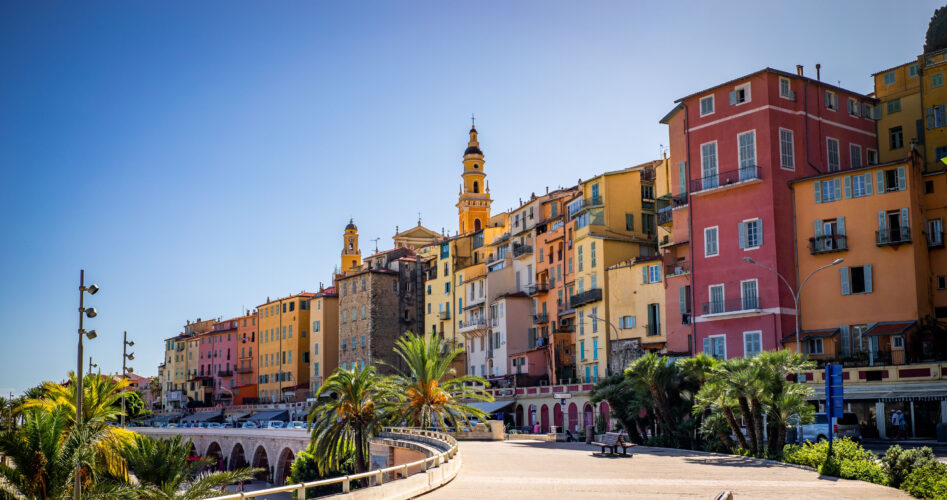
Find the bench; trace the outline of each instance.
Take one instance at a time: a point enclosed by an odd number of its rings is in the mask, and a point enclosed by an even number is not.
[[[619,445],[622,449],[622,455],[628,457],[627,448],[636,446],[636,444],[626,442],[623,435],[621,433],[609,432],[604,435],[601,442],[592,442],[591,445],[601,447],[601,454],[605,454],[607,449],[609,454],[617,454]]]

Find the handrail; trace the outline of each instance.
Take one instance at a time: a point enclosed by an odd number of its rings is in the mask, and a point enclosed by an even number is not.
[[[431,463],[435,468],[447,463],[456,456],[458,449],[457,441],[454,437],[440,432],[416,428],[398,427],[383,427],[381,431],[397,434],[404,434],[432,438],[446,442],[450,446],[447,450],[427,458],[408,463],[360,473],[315,481],[274,487],[250,492],[239,492],[215,497],[210,500],[238,500],[257,497],[276,493],[297,492],[297,499],[305,499],[305,489],[338,484],[342,484],[342,493],[349,493],[352,481],[375,477],[375,484],[370,487],[384,484],[384,475],[392,473],[401,472],[404,478],[408,477],[407,472],[409,468],[421,466],[423,472],[431,468]]]

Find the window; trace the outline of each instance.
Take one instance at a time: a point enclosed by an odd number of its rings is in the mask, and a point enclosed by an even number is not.
[[[679,286],[679,310],[682,315],[691,313],[690,300],[690,285]]]
[[[739,224],[739,245],[741,249],[752,249],[757,248],[762,245],[762,222],[759,218],[754,220],[746,221]]]
[[[947,289],[947,276],[943,275],[939,275],[941,276],[937,276],[937,289],[942,290]]]
[[[942,246],[944,245],[943,234],[943,227],[941,219],[933,219],[927,221],[927,231],[928,245],[931,247]]]
[[[785,129],[779,129],[780,147],[780,164],[782,168],[790,169],[790,170],[794,169],[794,142],[793,131]]]
[[[882,171],[877,171],[878,193],[892,192],[906,189],[906,169],[903,165],[895,169],[891,169]]]
[[[935,190],[934,189],[934,185],[933,181],[927,180],[929,181],[925,181],[925,194],[933,194]]]
[[[890,149],[894,150],[903,147],[903,134],[901,125],[896,127],[889,128],[889,143]]]
[[[859,168],[862,166],[862,162],[861,155],[862,151],[861,146],[854,144],[850,144],[850,162],[851,168]]]
[[[726,350],[725,335],[713,335],[703,339],[703,352],[719,360],[726,360]]]
[[[895,83],[896,81],[896,75],[894,70],[887,72],[883,75],[883,81],[884,85],[891,85]]]
[[[937,106],[928,107],[926,111],[927,129],[931,129],[943,127],[947,124],[947,113],[945,113],[947,106],[943,105],[935,105]]]
[[[714,96],[710,95],[700,99],[700,116],[704,116],[709,115],[714,113]]]
[[[841,180],[838,178],[821,181],[816,180],[814,183],[815,193],[815,199],[816,203],[824,203],[834,201],[841,199],[842,194],[841,185]]]
[[[847,98],[847,110],[850,116],[856,117],[860,116],[861,107],[860,103],[856,100],[852,98]]]
[[[944,81],[943,78],[943,74],[941,73],[936,73],[931,76],[931,84],[932,88],[937,88],[943,86]]]
[[[628,213],[626,213],[625,216],[626,226],[626,230],[629,231],[633,231],[634,229],[634,214]]]
[[[654,235],[656,231],[655,216],[654,214],[642,213],[642,233],[650,235]]]
[[[579,334],[580,336],[584,335],[585,331],[585,318],[584,311],[579,311],[578,325],[579,327]]]
[[[716,227],[704,228],[705,257],[709,257],[718,255],[718,228]]]
[[[789,79],[780,77],[779,82],[779,93],[780,97],[788,99],[793,100],[795,99],[795,95],[791,88],[791,83]]]
[[[661,264],[654,264],[652,265],[645,266],[642,268],[643,274],[643,283],[647,284],[652,283],[657,283],[661,281]]]
[[[832,138],[827,138],[827,163],[828,171],[831,172],[838,171],[840,168],[839,141]]]
[[[901,111],[902,108],[900,98],[899,98],[886,102],[886,110],[887,114],[893,114]]]
[[[892,348],[897,349],[904,349],[904,338],[900,335],[895,335],[891,337]]]
[[[343,310],[342,315],[342,323],[346,323],[348,320],[348,314],[347,310]]]
[[[592,341],[592,359],[594,360],[598,360],[599,356],[598,351],[598,338],[593,338]]]
[[[647,336],[656,336],[661,335],[660,305],[661,304],[656,303],[652,303],[647,305],[648,317]]]
[[[743,332],[744,344],[744,358],[750,358],[762,352],[761,341],[762,331],[755,331],[753,332]]]
[[[739,105],[751,101],[750,90],[750,84],[748,83],[737,86],[733,91],[729,93],[730,103],[732,105]]]
[[[717,142],[713,142],[701,145],[702,184],[701,189],[708,189],[717,187],[718,183],[717,172]]]
[[[752,310],[759,309],[758,290],[758,280],[756,279],[741,281],[741,294],[742,310]]]
[[[871,265],[855,267],[843,267],[840,269],[841,279],[841,291],[842,295],[868,293],[872,292],[872,280]]]
[[[596,253],[596,244],[594,241],[590,243],[590,260],[591,264],[590,264],[592,268],[595,268],[597,264]]]
[[[755,138],[755,131],[738,134],[738,148],[740,175],[740,180],[752,179],[756,177],[755,173],[756,161]]]
[[[577,246],[578,260],[578,270],[579,272],[583,271],[583,249],[582,245]]]
[[[917,64],[910,64],[908,68],[908,76],[912,78],[917,77],[919,73]]]
[[[724,313],[724,284],[709,285],[709,296],[710,300],[709,305],[709,310],[710,314]]]
[[[586,356],[585,341],[583,340],[584,341],[580,341],[580,358],[583,362],[584,361],[586,360]],[[588,367],[585,368],[588,370]]]
[[[806,354],[824,354],[823,339],[821,338],[813,338],[807,340],[803,345],[803,349]]]
[[[876,150],[872,149],[867,149],[866,153],[867,161],[867,165],[874,165],[878,163],[878,154]]]
[[[858,197],[867,196],[872,194],[872,175],[870,172],[864,174],[851,176],[851,197]],[[846,197],[848,194],[848,181],[846,177]]]
[[[592,307],[590,314],[590,319],[592,319],[591,327],[592,333],[597,333],[598,329],[599,317],[597,313],[598,309],[597,307]]]
[[[622,316],[620,319],[620,329],[630,329],[636,327],[636,316]]]
[[[825,107],[831,110],[838,110],[838,98],[836,93],[829,91],[825,91],[824,95]]]

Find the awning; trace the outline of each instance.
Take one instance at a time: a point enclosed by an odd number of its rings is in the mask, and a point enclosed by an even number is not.
[[[176,413],[161,415],[154,418],[154,422],[163,422],[161,423],[167,422],[176,421],[181,418],[184,414]]]
[[[468,406],[481,410],[487,414],[492,414],[502,410],[512,405],[514,401],[495,401],[491,402],[480,402],[464,403]]]
[[[234,413],[225,415],[225,418],[229,421],[236,421],[243,420],[251,414],[248,412],[238,412]]]
[[[835,336],[840,333],[840,328],[835,328],[833,329],[810,330],[804,331],[800,331],[800,342],[816,338],[826,338]],[[795,334],[783,338],[781,342],[785,345],[789,343],[795,343]]]
[[[917,321],[902,321],[898,322],[881,322],[877,323],[868,329],[864,335],[873,336],[898,335],[903,335],[911,328],[916,325]]]
[[[209,421],[220,418],[222,415],[221,413],[209,412],[197,412],[181,419],[182,422],[204,422]]]
[[[258,412],[245,420],[249,421],[264,421],[275,420],[288,421],[289,419],[288,412],[284,410],[277,410],[273,411],[264,411]]]

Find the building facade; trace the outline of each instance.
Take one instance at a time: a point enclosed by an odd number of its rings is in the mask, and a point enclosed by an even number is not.
[[[317,392],[327,377],[333,373],[339,364],[339,330],[338,326],[339,314],[338,295],[333,287],[319,291],[311,300],[309,308],[311,324],[310,351],[311,366],[310,379],[310,388],[313,395]]]
[[[309,390],[309,339],[307,335],[310,323],[309,301],[315,294],[302,292],[297,294],[265,302],[257,307],[259,328],[258,335],[258,391],[260,400],[266,402],[300,401],[307,399]]]

